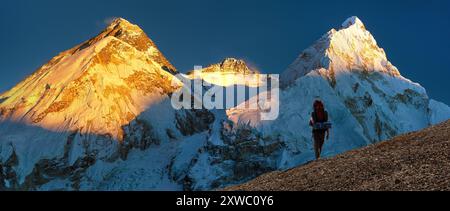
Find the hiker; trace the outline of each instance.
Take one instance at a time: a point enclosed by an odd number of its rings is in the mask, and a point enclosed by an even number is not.
[[[316,159],[319,160],[321,156],[322,149],[325,141],[325,136],[328,141],[329,137],[329,131],[331,127],[331,125],[328,121],[328,112],[325,110],[323,102],[319,100],[316,100],[313,105],[313,111],[311,115],[310,124],[309,122],[310,126],[314,129],[312,131],[313,135],[315,152]]]

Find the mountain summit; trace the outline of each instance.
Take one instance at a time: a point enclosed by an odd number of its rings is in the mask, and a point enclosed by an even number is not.
[[[355,26],[360,28],[365,29],[365,27],[363,23],[358,17],[354,16],[352,16],[345,20],[342,24],[342,28],[348,28],[352,26]]]
[[[242,60],[231,58],[227,58],[218,65],[213,65],[209,68],[212,69],[217,69],[222,72],[232,72],[244,74],[252,74],[258,72],[256,71],[251,69],[244,60]]]
[[[121,127],[127,124],[138,115],[152,104],[159,101],[172,91],[171,85],[172,75],[176,70],[161,53],[156,46],[140,28],[121,18],[117,18],[105,30],[95,37],[83,43],[56,56],[30,76],[9,91],[0,96],[0,120],[8,120],[35,125],[54,131],[78,131],[82,133],[89,133],[107,135],[121,139],[122,133]]]
[[[219,63],[215,64],[213,64],[200,70],[199,71],[203,73],[225,73],[244,74],[254,74],[259,72],[255,70],[254,70],[248,66],[246,62],[245,61],[241,59],[231,58],[227,58],[225,59]],[[193,73],[192,71],[191,74]]]
[[[245,85],[253,86],[257,86],[262,83],[257,76],[259,72],[250,68],[244,60],[232,58],[225,58],[222,62],[211,65],[202,69],[192,71],[188,73],[189,78],[194,79],[200,79],[205,81],[211,84],[222,86]],[[246,79],[243,78],[246,77]]]

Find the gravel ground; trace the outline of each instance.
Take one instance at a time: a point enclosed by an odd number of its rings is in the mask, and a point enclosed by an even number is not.
[[[282,172],[273,172],[262,176],[248,183],[234,187],[226,188],[227,191],[421,191],[450,190],[450,121],[418,132],[411,133],[397,137],[389,141],[384,142],[361,149],[348,152],[333,158],[313,162],[297,168]]]

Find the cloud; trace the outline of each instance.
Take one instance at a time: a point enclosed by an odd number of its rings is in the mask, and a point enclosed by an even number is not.
[[[117,17],[108,17],[104,19],[102,20],[104,21],[102,21],[104,25],[108,25],[107,26],[111,24]]]

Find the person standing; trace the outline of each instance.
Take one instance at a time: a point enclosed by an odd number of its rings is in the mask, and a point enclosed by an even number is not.
[[[325,109],[325,107],[322,101],[318,100],[316,100],[313,105],[313,111],[311,115],[310,123],[309,123],[312,128],[313,128],[312,132],[314,141],[314,145],[315,155],[316,159],[319,160],[321,156],[322,152],[322,149],[325,142],[325,137],[328,141],[331,125],[328,121],[328,113]]]

